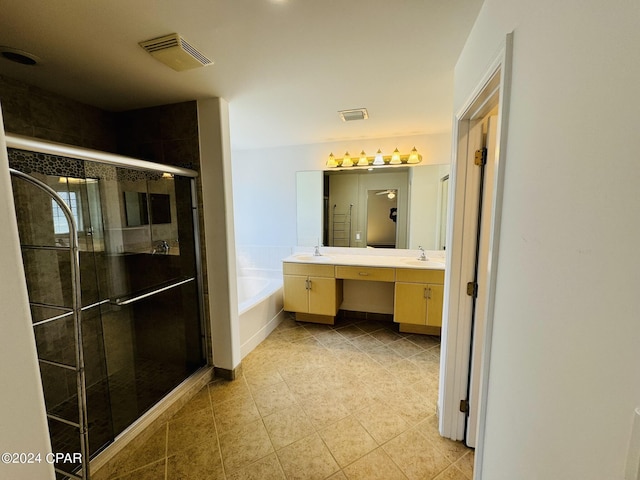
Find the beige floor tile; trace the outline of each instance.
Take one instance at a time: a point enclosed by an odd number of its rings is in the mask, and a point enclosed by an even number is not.
[[[137,450],[125,451],[96,474],[96,480],[108,480],[117,476],[131,480],[225,479],[230,480],[299,478],[388,480],[405,479],[471,480],[473,475],[473,452],[462,444],[441,438],[438,433],[434,414],[437,398],[439,371],[439,338],[397,333],[397,325],[388,322],[342,319],[334,326],[300,323],[287,319],[263,342],[242,360],[242,375],[235,381],[216,380],[196,395],[159,431]]]
[[[154,463],[166,457],[167,435],[167,426],[166,424],[157,431],[145,442],[137,448],[133,449],[125,449],[118,453],[114,459],[100,470],[100,474],[95,476],[98,478],[112,478],[120,476],[144,466]]]
[[[455,465],[451,465],[433,480],[468,480],[468,477],[463,474],[461,470],[459,470]]]
[[[224,433],[241,425],[252,422],[260,418],[260,415],[256,405],[251,395],[248,394],[244,396],[239,396],[223,402],[214,404],[215,423],[219,433]]]
[[[395,351],[387,344],[382,344],[384,345],[366,351],[366,353],[372,358],[378,362],[382,366],[386,367],[405,358],[399,353]]]
[[[171,419],[168,424],[168,431],[167,452],[170,456],[191,445],[215,439],[216,433],[215,424],[213,419],[213,415],[201,411],[189,415]]]
[[[371,332],[370,331],[370,335],[378,340],[383,344],[387,345],[401,339],[402,337],[394,332],[391,331],[385,328],[384,328]]]
[[[406,480],[407,478],[398,468],[382,448],[378,448],[345,468],[343,470],[346,476],[350,480]]]
[[[286,476],[290,480],[316,480],[324,479],[328,477],[339,470],[339,467],[328,449],[317,433],[315,433],[310,436],[296,442],[278,451],[277,454]]]
[[[310,420],[315,427],[319,429],[329,425],[349,416],[349,411],[343,406],[337,403],[323,400],[322,397],[310,400],[304,400],[299,403],[302,407]]]
[[[282,382],[283,380],[278,370],[276,361],[272,363],[263,365],[252,369],[244,370],[244,376],[247,383],[252,391],[258,390],[262,388]]]
[[[438,429],[438,421],[436,415],[431,415],[424,421],[419,424],[416,429],[422,435],[433,443],[437,449],[449,459],[449,461],[454,462],[458,461],[462,456],[472,451],[472,450],[465,446],[463,442],[457,442],[440,436]]]
[[[390,410],[386,405],[376,401],[375,404],[367,408],[356,413],[355,415],[358,420],[374,439],[380,445],[397,436],[401,433],[407,430],[410,426],[407,422],[398,415]]]
[[[409,334],[405,336],[405,338],[415,344],[425,349],[430,349],[440,345],[440,338],[436,336],[415,334]]]
[[[378,444],[358,421],[355,417],[350,416],[331,425],[319,431],[320,435],[340,466],[344,467],[378,447]]]
[[[345,474],[344,474],[342,470],[341,470],[336,473],[330,476],[327,480],[347,480],[347,478]]]
[[[308,338],[312,336],[310,332],[301,326],[295,326],[295,327],[278,330],[274,331],[271,335],[274,340],[278,340],[292,342],[299,341],[303,339]]]
[[[259,412],[263,417],[269,415],[278,411],[296,404],[295,398],[286,383],[284,381],[253,392],[253,397]]]
[[[412,384],[411,388],[431,403],[435,405],[437,403],[438,397],[439,382],[438,379],[429,375],[424,375],[422,379],[417,382]]]
[[[382,447],[389,456],[410,480],[414,480],[433,479],[451,464],[432,443],[422,436],[415,430],[409,430],[388,442]]]
[[[356,338],[357,337],[366,334],[366,332],[355,325],[346,325],[348,326],[339,327],[334,329],[344,337],[348,339]]]
[[[469,480],[473,480],[473,473],[474,461],[475,459],[473,450],[469,449],[470,451],[464,455],[457,461],[455,463],[456,467],[460,469],[463,473]]]
[[[275,453],[267,456],[262,459],[243,468],[227,476],[227,480],[283,480],[286,478]]]
[[[410,385],[423,379],[425,376],[425,371],[407,359],[402,359],[397,362],[385,365],[385,368],[397,379],[402,383],[406,385]]]
[[[202,389],[181,408],[173,417],[174,418],[182,417],[183,416],[187,416],[199,411],[206,410],[211,411],[211,403],[210,396],[208,390],[208,386],[205,385]]]
[[[234,429],[223,434],[219,435],[220,447],[222,458],[227,474],[231,473],[244,467],[268,455],[273,452],[273,447],[268,434],[261,419]]]
[[[404,338],[399,340],[388,345],[393,349],[393,350],[404,357],[410,357],[423,351],[423,348],[415,344]]]
[[[319,340],[321,344],[327,347],[331,347],[337,345],[337,344],[346,342],[347,340],[344,336],[340,335],[337,331],[333,330],[324,330],[320,331],[312,332],[315,338]]]
[[[166,460],[162,458],[162,460],[142,468],[118,478],[118,480],[165,480]]]
[[[233,381],[219,380],[213,382],[208,385],[211,400],[214,407],[218,403],[233,399],[239,396],[243,396],[249,394],[249,388],[243,378],[239,378]]]
[[[217,439],[216,440],[201,443],[189,446],[178,453],[167,458],[167,478],[174,480],[216,480],[224,478],[224,471]]]
[[[427,419],[435,414],[435,406],[408,386],[397,391],[395,400],[389,404],[391,409],[411,425],[415,425]]]
[[[363,351],[368,351],[380,347],[385,345],[380,341],[374,337],[368,334],[366,334],[350,339],[351,343]]]
[[[290,317],[285,319],[276,327],[275,331],[280,331],[285,330],[291,328],[295,328],[300,326],[301,325],[292,318]],[[307,324],[302,324],[305,325]]]
[[[312,434],[315,430],[311,422],[301,407],[295,405],[279,411],[263,418],[264,424],[270,437],[275,449],[279,449]]]

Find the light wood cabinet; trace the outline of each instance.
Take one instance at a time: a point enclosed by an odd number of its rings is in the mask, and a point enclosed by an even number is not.
[[[341,266],[339,265],[335,267],[335,274],[336,278],[358,280],[371,281],[394,282],[395,278],[395,268],[379,267],[347,266]]]
[[[333,323],[333,319],[338,311],[342,298],[342,282],[336,279],[333,265],[322,265],[291,263],[284,262],[283,266],[284,294],[284,310],[296,313],[297,319],[321,323]]]
[[[288,262],[283,262],[284,296],[284,311],[295,312],[297,320],[318,323],[333,324],[343,299],[343,280],[351,280],[394,283],[394,321],[399,324],[400,332],[421,333],[439,335],[442,322],[444,283],[444,271],[419,268],[378,267]]]
[[[444,284],[444,272],[439,270],[396,269],[396,276],[394,306],[394,321],[401,324],[438,328],[442,326],[442,319]]]

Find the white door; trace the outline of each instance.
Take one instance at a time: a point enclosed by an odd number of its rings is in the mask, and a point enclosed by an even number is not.
[[[477,434],[480,388],[482,351],[485,329],[488,293],[489,253],[493,206],[492,202],[495,183],[497,116],[492,115],[484,118],[481,123],[483,127],[483,146],[486,150],[486,161],[479,179],[478,225],[476,265],[476,278],[477,288],[473,310],[472,329],[473,327],[470,361],[470,371],[468,400],[469,410],[466,427],[465,441],[468,446],[475,448],[477,443]]]

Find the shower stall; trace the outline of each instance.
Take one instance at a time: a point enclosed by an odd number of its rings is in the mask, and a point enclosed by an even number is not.
[[[56,478],[88,478],[87,461],[173,389],[206,363],[203,338],[200,257],[194,171],[106,154],[98,156],[79,148],[77,158],[46,149],[21,147],[21,137],[8,136],[9,158],[20,240],[53,452],[84,453],[81,462],[56,465]]]

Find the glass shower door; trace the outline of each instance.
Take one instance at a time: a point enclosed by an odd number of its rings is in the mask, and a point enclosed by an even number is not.
[[[97,169],[93,175],[100,177],[103,212],[104,237],[109,303],[101,305],[114,432],[118,434],[197,369],[204,364],[201,337],[193,216],[191,208],[191,179],[116,167],[109,167],[87,163],[87,172]]]
[[[192,201],[192,182],[190,178],[118,167],[112,165],[9,149],[10,166],[42,181],[58,193],[69,207],[78,226],[84,360],[90,456],[96,454],[144,413],[205,363],[202,340]],[[53,369],[47,362],[73,364],[73,322],[68,312],[72,302],[71,272],[72,264],[69,254],[69,229],[51,198],[17,178],[12,181],[21,244],[45,246],[40,249],[23,248],[23,260],[33,319],[42,380],[47,411],[64,420],[49,425],[53,452],[80,452],[77,434],[63,421],[78,421],[78,397],[73,370]]]

